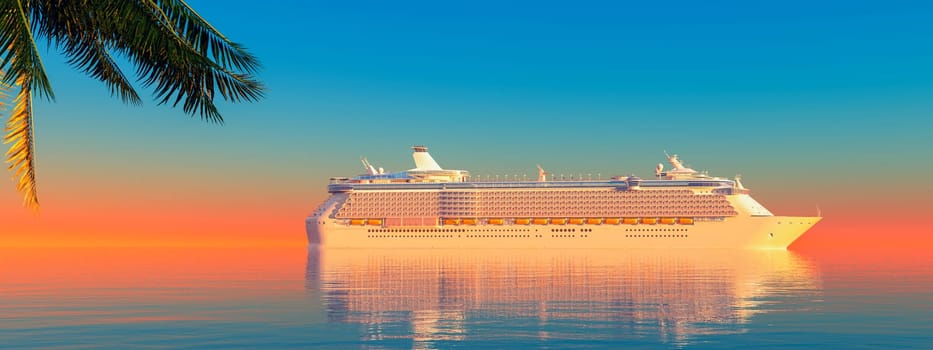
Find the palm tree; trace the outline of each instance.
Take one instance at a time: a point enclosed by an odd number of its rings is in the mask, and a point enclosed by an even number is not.
[[[113,95],[118,95],[125,103],[140,104],[141,100],[133,86],[116,63],[114,53],[135,65],[137,80],[142,86],[152,88],[157,103],[181,107],[186,114],[198,116],[209,122],[222,123],[223,119],[213,102],[216,94],[231,102],[254,101],[262,97],[264,88],[253,76],[259,67],[258,60],[240,45],[228,39],[197,13],[183,0],[0,0],[0,109],[10,108],[3,142],[11,145],[6,155],[10,170],[27,207],[38,209],[36,175],[33,102],[35,96],[54,101],[52,87],[43,67],[36,42],[42,39],[65,55],[69,64],[105,84]]]

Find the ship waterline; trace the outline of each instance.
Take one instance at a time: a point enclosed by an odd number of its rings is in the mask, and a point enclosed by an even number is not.
[[[809,217],[759,217],[733,220],[729,222],[700,222],[693,225],[496,225],[457,226],[447,225],[429,227],[421,226],[391,228],[381,227],[358,227],[336,224],[318,224],[308,228],[309,242],[333,248],[597,248],[723,248],[738,247],[764,249],[784,249],[816,223],[821,218]]]
[[[465,170],[442,170],[422,146],[416,146],[414,156],[417,168],[397,173],[386,173],[362,160],[369,173],[352,178],[333,178],[328,188],[331,195],[306,221],[309,244],[336,248],[735,248],[784,249],[819,221],[821,217],[799,217],[775,216],[754,199],[738,179],[710,177],[683,166],[675,155],[667,157],[675,169],[665,172],[660,164],[656,170],[657,180],[643,180],[635,176],[617,177],[607,180],[551,180],[539,165],[538,181],[473,181]]]

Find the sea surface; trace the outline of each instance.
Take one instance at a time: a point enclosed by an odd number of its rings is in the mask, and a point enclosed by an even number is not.
[[[0,248],[0,348],[75,349],[94,348],[378,348],[738,348],[933,348],[933,258],[924,251],[769,251],[535,250],[444,251],[440,250],[326,250],[300,247],[286,248]]]

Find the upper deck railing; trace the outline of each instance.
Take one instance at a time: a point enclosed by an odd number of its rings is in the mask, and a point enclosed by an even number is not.
[[[567,188],[615,188],[624,190],[629,188],[628,182],[624,180],[587,180],[585,181],[533,181],[457,182],[418,182],[408,183],[404,182],[392,183],[365,183],[343,182],[332,182],[328,187],[329,192],[346,192],[354,190],[439,190],[452,189],[544,189]],[[720,179],[714,180],[640,180],[640,187],[656,188],[661,187],[724,187],[731,188],[735,185],[733,180]]]

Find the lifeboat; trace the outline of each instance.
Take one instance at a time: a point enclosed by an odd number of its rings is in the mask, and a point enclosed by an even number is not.
[[[534,220],[533,218],[533,223],[537,225],[546,225],[548,222],[548,220],[544,218],[535,218]]]
[[[678,224],[685,225],[693,225],[694,223],[694,219],[692,218],[679,218],[678,220]]]
[[[476,225],[477,221],[476,219],[470,218],[466,218],[462,219],[462,224],[465,225]]]
[[[605,224],[609,224],[616,225],[620,223],[620,219],[616,218],[606,218],[605,220]]]
[[[602,219],[600,218],[589,218],[586,220],[586,224],[593,225],[598,225],[602,223]]]
[[[524,218],[518,218],[520,219],[515,219],[515,224],[518,225],[527,225],[530,223],[530,219]]]
[[[571,218],[570,220],[569,218],[569,223],[572,224],[579,225],[584,223],[584,219],[580,218]]]
[[[660,221],[661,224],[664,224],[671,225],[675,223],[675,218],[661,218]]]
[[[460,224],[460,220],[458,219],[444,219],[444,225],[458,225]]]
[[[642,224],[647,224],[652,225],[657,224],[657,218],[641,218],[641,220],[640,220]]]
[[[365,224],[365,220],[363,219],[351,219],[350,221],[350,225],[359,226],[361,226]]]
[[[500,218],[492,218],[488,220],[488,223],[491,225],[502,225],[504,224],[504,220]],[[518,223],[518,221],[522,219],[517,219],[516,222],[517,225]]]
[[[378,219],[369,219],[368,221],[367,219],[367,224],[373,226],[381,226],[382,224],[382,220]]]
[[[551,224],[562,225],[563,225],[566,223],[566,219],[560,218],[552,218],[550,221]]]
[[[623,224],[626,224],[635,225],[638,223],[638,219],[634,218],[623,218]]]

